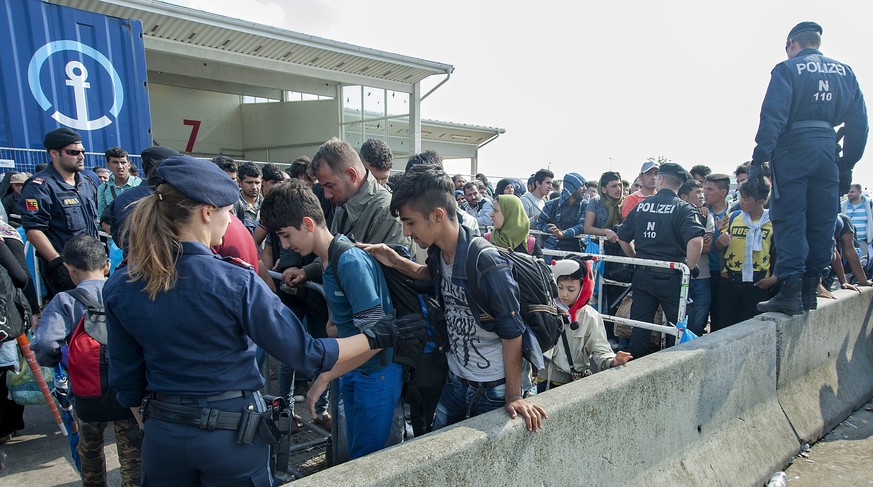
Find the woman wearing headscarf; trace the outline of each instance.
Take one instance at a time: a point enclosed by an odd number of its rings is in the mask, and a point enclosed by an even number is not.
[[[498,181],[495,191],[495,195],[508,194],[513,194],[518,197],[521,197],[526,191],[523,184],[518,179],[510,178],[505,178]]]
[[[509,194],[499,194],[495,198],[491,215],[494,231],[485,235],[486,239],[496,246],[542,258],[542,251],[536,239],[529,234],[530,223],[519,198]]]

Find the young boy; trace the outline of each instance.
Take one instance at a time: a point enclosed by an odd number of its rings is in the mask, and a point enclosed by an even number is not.
[[[598,369],[602,370],[623,364],[632,359],[631,354],[623,351],[613,352],[608,341],[603,321],[599,313],[588,304],[593,294],[594,283],[587,262],[573,257],[553,263],[551,270],[558,286],[558,306],[569,318],[562,333],[566,335],[566,341],[561,337],[555,347],[545,353],[547,360],[545,373],[540,372],[538,388],[541,393],[550,388],[570,382],[583,376],[589,365],[589,357],[593,356]]]
[[[711,274],[707,255],[712,251],[713,236],[715,232],[715,222],[713,216],[709,211],[704,218],[701,209],[704,205],[703,185],[696,179],[690,179],[679,188],[678,195],[681,199],[687,202],[697,209],[705,228],[704,243],[700,258],[704,263],[697,266],[699,273],[698,277],[692,277],[689,289],[689,296],[690,300],[687,311],[688,321],[687,328],[698,336],[703,336],[707,323],[707,319],[710,309],[711,299],[710,278]]]
[[[86,312],[85,306],[68,293],[60,292],[50,301],[43,312],[31,348],[35,353],[40,365],[53,367],[62,359],[61,347],[65,345],[80,320]],[[69,240],[63,249],[64,265],[77,288],[85,291],[99,302],[103,302],[102,291],[109,265],[104,246],[94,237],[82,235]],[[104,436],[108,422],[86,422],[77,417],[80,438],[77,449],[81,460],[82,486],[94,486],[107,485],[104,445]],[[130,418],[113,421],[123,487],[131,487],[140,485],[142,433],[131,413]]]
[[[716,242],[716,249],[724,255],[724,265],[719,286],[718,307],[719,320],[715,323],[711,323],[711,332],[751,318],[759,313],[757,309],[758,303],[769,299],[769,289],[778,281],[772,272],[774,262],[773,227],[769,217],[769,212],[763,206],[771,190],[767,184],[756,179],[747,181],[739,187],[740,210],[725,217],[722,231]]]
[[[339,242],[350,242],[341,234],[334,237],[327,228],[323,212],[317,197],[308,185],[298,179],[274,185],[261,206],[261,224],[278,235],[284,248],[290,248],[301,255],[316,254],[324,264],[323,283],[325,295],[331,315],[330,321],[336,328],[340,338],[359,334],[393,311],[387,284],[377,261],[361,249],[351,248],[341,254],[335,271],[330,263]],[[392,349],[370,351],[348,367],[336,368],[320,375],[310,389],[306,399],[310,412],[314,412],[314,403],[331,381],[339,376],[343,398],[350,460],[389,446],[389,435],[402,387],[402,367],[392,362]]]
[[[364,248],[383,263],[414,279],[430,279],[444,309],[450,345],[448,355],[449,374],[437,407],[433,426],[435,430],[483,413],[504,407],[512,419],[522,415],[528,431],[537,431],[547,416],[543,409],[528,402],[522,397],[522,335],[526,327],[520,318],[517,285],[512,276],[509,263],[495,252],[480,252],[477,276],[467,276],[466,267],[472,232],[459,224],[452,180],[441,168],[431,165],[420,165],[413,168],[397,181],[392,198],[391,211],[401,219],[405,235],[410,236],[421,248],[428,248],[427,265],[421,265],[401,257],[385,245],[369,245]],[[482,319],[479,306],[473,301],[467,282],[471,278],[478,279],[480,290],[492,309],[503,311],[486,323]]]

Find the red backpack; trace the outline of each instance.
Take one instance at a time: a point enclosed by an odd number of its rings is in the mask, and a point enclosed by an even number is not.
[[[130,409],[122,407],[117,401],[115,391],[109,388],[108,379],[108,352],[107,348],[108,336],[104,306],[93,296],[81,288],[65,291],[85,307],[86,311],[79,320],[69,340],[69,358],[68,373],[71,392],[75,398],[76,414],[85,422],[105,422],[133,418]]]

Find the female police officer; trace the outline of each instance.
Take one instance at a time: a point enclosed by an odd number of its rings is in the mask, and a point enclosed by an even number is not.
[[[163,181],[152,195],[140,201],[129,221],[130,250],[127,268],[118,269],[105,285],[104,292],[111,356],[109,379],[120,403],[132,409],[142,424],[138,408],[147,394],[142,452],[142,485],[272,485],[268,465],[268,443],[253,433],[261,424],[252,417],[266,408],[257,390],[265,384],[257,368],[253,341],[290,367],[309,373],[347,367],[348,362],[372,348],[391,344],[364,335],[338,340],[317,340],[307,335],[300,323],[246,264],[214,255],[208,248],[220,243],[229,222],[231,204],[238,199],[239,187],[214,164],[184,156],[167,158],[157,169]]]

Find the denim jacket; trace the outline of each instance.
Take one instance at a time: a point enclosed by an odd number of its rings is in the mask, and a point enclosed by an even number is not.
[[[458,245],[452,269],[452,282],[464,289],[468,302],[478,325],[487,331],[493,331],[503,339],[512,339],[523,335],[526,326],[521,319],[518,286],[511,273],[511,264],[495,252],[481,252],[478,264],[479,288],[484,298],[488,300],[491,308],[502,312],[483,325],[481,318],[481,311],[474,301],[468,285],[466,266],[470,241],[474,237],[470,228],[460,225]],[[426,263],[434,284],[435,294],[442,301],[440,286],[443,277],[440,262],[441,250],[435,244],[429,247]]]

